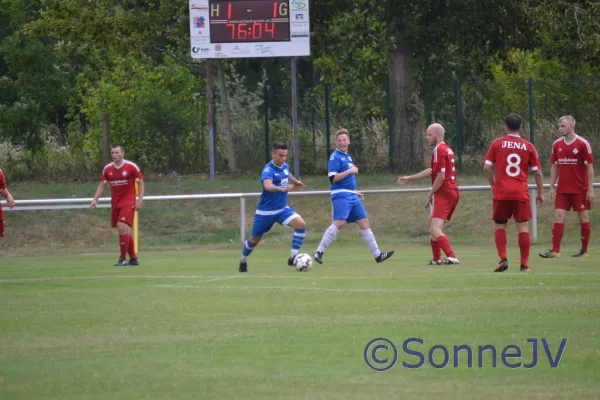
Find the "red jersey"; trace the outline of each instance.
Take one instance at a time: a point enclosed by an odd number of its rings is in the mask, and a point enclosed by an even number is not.
[[[116,167],[114,163],[110,163],[104,167],[101,179],[102,182],[110,184],[111,192],[111,202],[113,207],[125,207],[135,205],[136,197],[135,182],[138,182],[143,179],[142,173],[136,164],[127,160],[123,160],[121,167]]]
[[[431,158],[431,167],[432,171],[431,175],[432,179],[432,184],[434,183],[439,173],[444,171],[445,175],[444,182],[438,191],[450,191],[457,190],[458,188],[456,177],[455,163],[454,154],[451,148],[445,143],[441,141],[433,150]]]
[[[519,136],[509,134],[496,139],[492,142],[484,159],[484,163],[491,166],[495,164],[495,180],[493,188],[493,200],[505,200],[530,201],[528,186],[528,170],[536,171],[541,170],[541,166],[537,152],[533,144]]]
[[[586,194],[588,189],[587,165],[593,163],[592,150],[589,142],[577,135],[574,140],[569,144],[563,136],[553,143],[551,158],[551,163],[558,165],[559,178],[557,188],[557,193],[574,194]]]
[[[0,191],[4,191],[3,190],[8,187],[7,186],[6,182],[5,177],[1,169],[0,170]]]

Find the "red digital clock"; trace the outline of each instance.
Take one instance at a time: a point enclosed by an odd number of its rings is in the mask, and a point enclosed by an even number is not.
[[[209,13],[210,39],[211,43],[261,42],[290,41],[289,0],[209,0]]]

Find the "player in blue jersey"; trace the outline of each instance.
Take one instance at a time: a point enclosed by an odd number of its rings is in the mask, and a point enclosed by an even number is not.
[[[286,143],[277,142],[272,145],[272,161],[265,165],[261,174],[262,192],[255,214],[250,238],[246,240],[242,249],[242,255],[239,266],[239,272],[247,272],[247,258],[261,240],[263,235],[269,231],[276,222],[283,226],[294,228],[291,252],[287,265],[293,266],[294,259],[298,253],[304,241],[306,232],[306,224],[302,217],[287,205],[288,192],[295,187],[303,189],[305,185],[290,173],[288,164],[286,162],[288,151]]]
[[[322,265],[324,251],[335,239],[340,229],[347,223],[356,222],[361,230],[361,235],[378,264],[393,256],[395,251],[381,252],[371,229],[367,214],[362,202],[363,194],[356,191],[356,183],[355,174],[358,174],[358,169],[354,164],[352,158],[348,152],[350,142],[348,129],[342,129],[336,132],[335,140],[336,148],[330,156],[328,164],[328,176],[331,183],[331,198],[333,205],[333,223],[325,232],[321,242],[313,258]]]

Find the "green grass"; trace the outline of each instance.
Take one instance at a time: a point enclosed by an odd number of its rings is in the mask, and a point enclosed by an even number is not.
[[[600,398],[600,296],[600,252],[593,249],[586,260],[568,257],[579,249],[577,245],[564,245],[562,259],[542,260],[536,254],[545,248],[534,245],[531,256],[532,273],[519,273],[514,262],[504,274],[491,273],[497,259],[493,246],[455,246],[461,265],[425,267],[431,256],[428,246],[394,244],[395,257],[377,265],[364,245],[334,244],[325,255],[325,264],[302,274],[286,266],[287,246],[260,245],[249,259],[249,274],[237,274],[238,251],[142,252],[140,267],[118,268],[112,255],[2,259],[0,272],[0,399],[282,399],[429,399],[564,398]],[[547,339],[554,354],[562,338],[568,339],[560,364],[550,369],[543,346],[538,347],[539,365],[533,369],[508,369],[498,353],[497,368],[492,368],[489,354],[483,357],[483,367],[467,367],[466,358],[454,369],[452,357],[446,369],[433,369],[428,362],[419,369],[404,369],[402,362],[415,363],[416,358],[402,353],[402,341],[413,336],[424,339],[426,345],[410,347],[426,353],[436,343],[451,349],[456,345],[494,345],[500,350],[511,343],[523,348],[523,358],[510,361],[531,363],[532,350],[527,338]],[[367,342],[378,337],[387,337],[397,345],[401,357],[391,370],[379,373],[368,368],[362,355]],[[509,260],[517,260],[518,248],[509,245]],[[441,352],[436,352],[435,362],[441,362]],[[310,253],[314,247],[308,244],[303,250]],[[377,354],[385,359],[385,350]]]

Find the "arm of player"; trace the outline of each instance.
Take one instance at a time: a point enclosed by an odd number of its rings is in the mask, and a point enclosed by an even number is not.
[[[7,205],[12,209],[14,206],[15,202],[13,197],[9,191],[8,188],[4,188],[0,193],[6,200],[7,201]]]
[[[488,164],[484,164],[483,170],[486,177],[490,186],[494,187],[494,178],[492,166]]]
[[[586,199],[591,202],[594,200],[594,190],[593,186],[594,180],[594,173],[593,164],[588,162],[587,167],[588,188]]]
[[[271,179],[264,179],[263,182],[263,187],[264,187],[266,191],[273,192],[288,192],[295,185],[291,184],[290,184],[283,188],[277,187],[279,186],[274,185]]]
[[[436,177],[436,178],[429,193],[428,192],[427,200],[425,204],[425,208],[429,207],[432,201],[433,195],[440,189],[443,184],[445,177],[445,172],[440,171]]]
[[[537,170],[533,171],[534,178],[537,186],[536,197],[536,203],[539,208],[543,203],[544,201],[543,192],[543,175],[541,171],[542,170]]]
[[[135,205],[134,210],[137,211],[142,207],[145,188],[143,179],[138,180],[138,198]]]
[[[428,168],[416,174],[407,176],[402,176],[397,179],[397,184],[405,184],[412,180],[416,180],[425,178],[431,176],[432,170],[432,168]]]
[[[551,166],[550,174],[550,178],[549,199],[553,199],[555,195],[555,184],[557,180],[558,176],[558,168],[557,164],[553,163]]]
[[[297,188],[304,189],[306,188],[306,185],[304,183],[297,179],[291,174],[289,176],[290,183],[291,181]]]
[[[345,171],[337,173],[334,175],[332,180],[330,176],[330,178],[332,183],[335,183],[340,181],[345,178],[351,174],[358,174],[358,167],[354,166],[353,167]]]
[[[106,185],[104,182],[100,182],[97,188],[93,199],[91,203],[89,208],[93,211],[96,207],[98,199],[99,199],[103,192]]]

